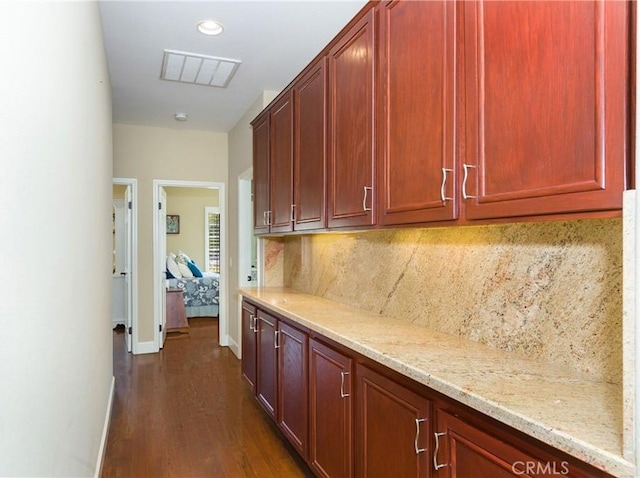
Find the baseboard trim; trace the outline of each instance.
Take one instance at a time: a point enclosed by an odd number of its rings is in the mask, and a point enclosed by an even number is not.
[[[147,342],[143,342],[133,343],[132,352],[134,354],[143,354],[156,353],[159,351],[155,341],[149,341]]]
[[[102,469],[106,452],[108,436],[110,427],[111,417],[115,391],[115,377],[112,376],[111,384],[104,425],[99,449],[94,478],[99,478],[102,473]]]
[[[226,336],[228,337],[228,346],[230,349],[238,359],[241,359],[240,350],[239,346],[230,336]]]

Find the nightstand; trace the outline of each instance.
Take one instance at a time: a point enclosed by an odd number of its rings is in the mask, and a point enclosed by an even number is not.
[[[166,289],[166,326],[167,332],[188,332],[189,326],[186,314],[186,310],[184,302],[183,293],[181,289]]]

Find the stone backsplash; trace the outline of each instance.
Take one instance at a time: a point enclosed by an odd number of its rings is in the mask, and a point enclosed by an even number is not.
[[[622,368],[622,219],[543,222],[484,226],[419,229],[389,229],[356,233],[304,235],[265,240],[265,285],[281,285],[363,309],[483,343],[491,347],[515,352],[533,359],[563,364],[593,379],[620,383]]]

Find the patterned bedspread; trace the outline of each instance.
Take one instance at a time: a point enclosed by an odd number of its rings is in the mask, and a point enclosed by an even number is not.
[[[219,273],[208,273],[203,273],[204,277],[200,278],[191,278],[169,279],[170,283],[170,287],[183,289],[183,293],[186,307],[194,306],[219,305]]]

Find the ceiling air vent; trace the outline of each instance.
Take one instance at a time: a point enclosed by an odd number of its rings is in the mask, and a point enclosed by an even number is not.
[[[164,50],[163,62],[161,75],[161,79],[170,81],[174,81],[209,86],[226,88],[241,62],[240,60],[236,60],[170,50]]]

